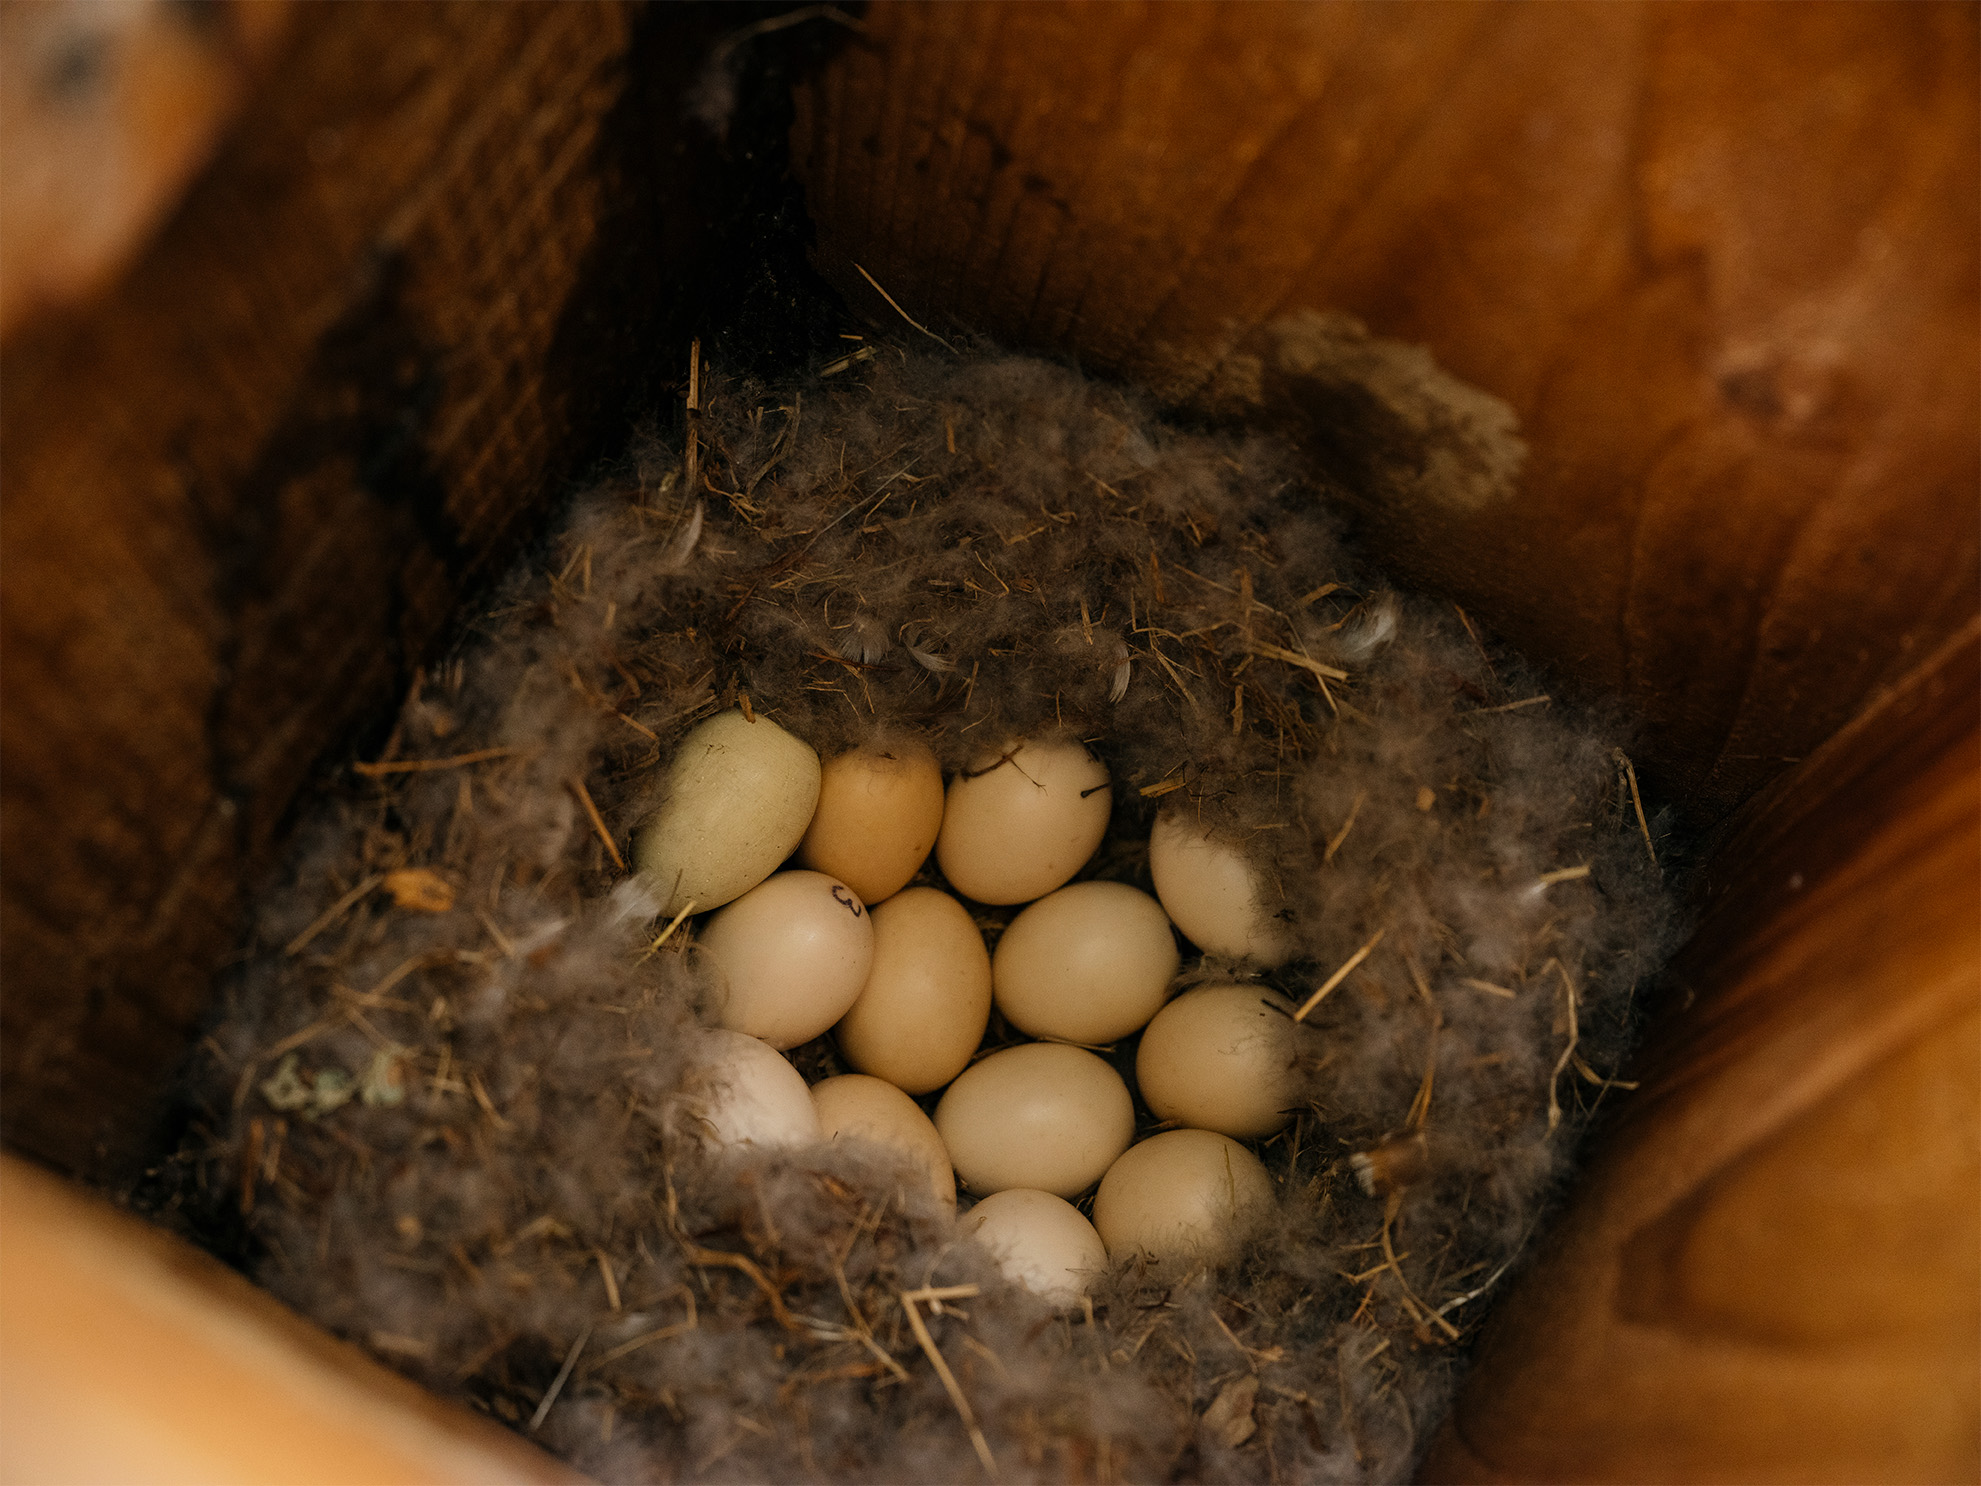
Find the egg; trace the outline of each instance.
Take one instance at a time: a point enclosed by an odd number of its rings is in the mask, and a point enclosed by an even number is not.
[[[1203,829],[1183,811],[1171,810],[1160,815],[1150,835],[1149,862],[1157,897],[1184,936],[1205,953],[1246,960],[1267,968],[1286,963],[1298,948],[1285,921],[1272,913],[1256,865],[1238,846]]]
[[[804,1079],[784,1056],[759,1039],[725,1029],[710,1029],[704,1034],[708,1039],[707,1090],[691,1108],[699,1134],[716,1145],[794,1146],[819,1141],[823,1136],[819,1117]]]
[[[714,968],[723,993],[718,1020],[724,1027],[761,1038],[777,1049],[793,1047],[825,1032],[846,1013],[859,995],[873,964],[874,936],[870,916],[852,889],[823,873],[795,870],[776,874],[711,917],[698,942]]]
[[[1273,1181],[1255,1155],[1234,1140],[1209,1130],[1179,1129],[1157,1134],[1135,1145],[1112,1164],[1102,1180],[1094,1201],[1093,1222],[1112,1259],[1119,1260],[1138,1250],[1160,1258],[1194,1256],[1217,1262],[1233,1257],[1244,1238],[1270,1215],[1274,1205]]]
[[[981,934],[967,910],[954,897],[933,888],[911,886],[871,910],[874,941],[872,968],[856,1000],[834,1031],[841,1053],[858,1071],[882,1078],[911,1094],[925,1094],[945,1085],[966,1067],[982,1039],[992,1004],[992,968]]]
[[[1068,882],[1101,843],[1111,813],[1111,792],[1107,768],[1080,742],[1013,742],[961,772],[950,784],[936,851],[938,864],[952,886],[964,896],[986,904],[1015,904],[1039,898]]]
[[[861,1138],[901,1149],[927,1171],[930,1187],[937,1200],[952,1208],[956,1205],[955,1183],[948,1153],[933,1123],[906,1093],[881,1079],[861,1074],[851,1074],[827,1078],[812,1086],[810,1092],[826,1140]]]
[[[974,1238],[993,1254],[1002,1273],[1009,1279],[1061,1309],[1077,1305],[1087,1290],[1090,1276],[1108,1269],[1107,1251],[1094,1227],[1072,1204],[1046,1191],[1011,1187],[985,1198],[959,1220],[959,1232]]]
[[[888,739],[839,755],[824,763],[818,805],[799,848],[799,860],[807,867],[833,875],[853,889],[866,904],[876,905],[904,887],[915,875],[935,844],[944,812],[944,787],[940,767],[933,753],[917,739]]]
[[[1135,1126],[1132,1100],[1124,1081],[1105,1061],[1083,1049],[1060,1044],[1030,1043],[994,1052],[969,1067],[944,1093],[934,1119],[961,1183],[980,1196],[1013,1187],[1036,1188],[1069,1199],[1092,1185],[1128,1146]]]
[[[682,740],[670,765],[665,798],[661,806],[636,829],[633,844],[634,865],[663,900],[663,911],[671,916],[692,904],[696,912],[720,908],[764,881],[796,848],[811,820],[820,793],[821,773],[818,757],[808,745],[760,715],[752,721],[734,709],[698,725]]]
[[[1292,1118],[1293,1005],[1284,998],[1257,985],[1222,983],[1193,987],[1161,1009],[1144,1031],[1136,1057],[1136,1082],[1146,1104],[1160,1118],[1242,1139],[1263,1137],[1281,1128]]]
[[[1115,882],[1091,881],[1065,886],[1024,908],[1004,931],[991,962],[996,1004],[1013,1026],[1030,1035],[1086,1044],[1107,1044],[1141,1029],[1160,1009],[1180,961],[1169,920],[1156,900],[1131,886]]]

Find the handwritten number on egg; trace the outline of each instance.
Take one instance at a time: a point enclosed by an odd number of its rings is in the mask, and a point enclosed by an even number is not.
[[[835,884],[831,889],[831,896],[849,909],[855,918],[863,916],[863,907],[845,886]]]

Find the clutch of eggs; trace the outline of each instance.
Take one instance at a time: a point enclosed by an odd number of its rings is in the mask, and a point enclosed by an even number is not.
[[[1012,1279],[1056,1306],[1076,1305],[1092,1277],[1131,1252],[1223,1259],[1274,1209],[1272,1178],[1242,1141],[1269,1136],[1291,1120],[1292,1006],[1273,991],[1237,980],[1203,984],[1170,999],[1181,961],[1176,930],[1200,951],[1265,970],[1297,953],[1287,921],[1248,856],[1182,811],[1164,811],[1149,840],[1154,896],[1117,881],[1072,881],[1102,843],[1112,811],[1107,766],[1078,740],[1010,739],[945,781],[933,751],[911,735],[890,736],[827,760],[768,718],[728,710],[694,727],[675,751],[662,804],[634,832],[634,862],[669,914],[708,913],[696,941],[718,988],[702,1082],[690,1100],[690,1126],[713,1146],[793,1147],[825,1140],[876,1143],[925,1176],[932,1200],[953,1211],[959,1187],[979,1200],[959,1219]],[[1091,1050],[1140,1033],[1135,1082],[1152,1113],[1171,1127],[1136,1143],[1133,1094],[1111,1064]],[[830,1031],[852,1072],[808,1087],[782,1052]],[[967,902],[1020,908],[990,954]],[[993,1003],[1014,1030],[1038,1040],[982,1051]],[[932,855],[952,891],[911,884]],[[1092,1222],[1069,1200],[1094,1191]],[[915,1100],[941,1091],[931,1117]]]

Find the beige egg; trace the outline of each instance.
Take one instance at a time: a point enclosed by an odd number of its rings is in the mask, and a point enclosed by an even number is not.
[[[1246,960],[1269,968],[1291,959],[1297,946],[1285,920],[1276,917],[1264,897],[1260,875],[1253,861],[1235,844],[1203,830],[1185,811],[1171,810],[1159,816],[1151,833],[1149,858],[1156,894],[1169,916],[1188,939],[1204,953]]]
[[[1284,998],[1260,986],[1228,983],[1197,986],[1164,1006],[1144,1031],[1137,1054],[1136,1082],[1144,1100],[1159,1118],[1242,1139],[1263,1137],[1283,1127],[1292,1117],[1293,1006]]]
[[[845,881],[868,905],[876,905],[902,889],[918,871],[936,842],[944,810],[944,788],[940,767],[933,753],[917,739],[890,739],[836,756],[824,764],[818,805],[798,851],[802,864]]]
[[[962,903],[937,889],[912,886],[870,910],[874,937],[873,965],[858,998],[835,1029],[835,1040],[856,1070],[882,1078],[913,1095],[930,1092],[953,1080],[968,1064],[984,1035],[992,1002],[992,965],[981,934]]]
[[[1013,1026],[1030,1035],[1093,1045],[1110,1043],[1142,1028],[1160,1009],[1180,962],[1169,920],[1157,901],[1129,884],[1091,880],[1063,887],[1023,909],[1002,934],[991,963],[996,1004]]]
[[[784,1056],[759,1039],[721,1028],[707,1031],[706,1094],[691,1107],[692,1125],[704,1139],[718,1145],[793,1146],[822,1140],[820,1120],[805,1080]]]
[[[1156,1134],[1130,1148],[1107,1170],[1094,1200],[1093,1221],[1112,1259],[1119,1260],[1138,1250],[1162,1258],[1192,1255],[1216,1262],[1233,1257],[1246,1237],[1272,1213],[1275,1197],[1272,1180],[1255,1155],[1232,1139],[1208,1130],[1180,1129]]]
[[[995,1052],[975,1063],[956,1079],[939,1103],[934,1120],[960,1180],[972,1193],[987,1194],[1013,1187],[1031,1187],[1070,1199],[1092,1185],[1132,1140],[1134,1119],[1132,1100],[1125,1083],[1109,1064],[1082,1048],[1033,1042]]]
[[[857,1073],[827,1078],[812,1086],[811,1093],[825,1139],[862,1138],[901,1149],[927,1170],[930,1188],[938,1200],[953,1208],[956,1202],[955,1182],[948,1153],[932,1122],[906,1093],[881,1079]]]
[[[794,851],[809,825],[819,796],[821,773],[817,756],[807,744],[760,715],[752,722],[733,709],[698,725],[682,740],[670,765],[665,802],[634,832],[634,865],[663,900],[663,911],[672,916],[692,902],[696,911],[707,911],[731,902],[766,879]]]
[[[789,1048],[822,1034],[841,1018],[857,998],[873,964],[874,937],[870,915],[850,888],[823,873],[795,870],[774,875],[711,917],[697,941],[714,969],[722,994],[718,1019],[725,1027],[763,1039],[775,1048]]]
[[[1061,1309],[1076,1305],[1087,1292],[1091,1277],[1108,1269],[1107,1251],[1094,1227],[1072,1204],[1048,1192],[1011,1187],[983,1199],[959,1220],[959,1232],[975,1238],[991,1252],[1004,1276]]]
[[[1039,898],[1066,883],[1092,855],[1105,834],[1112,806],[1107,768],[1079,741],[1013,743],[972,765],[951,781],[936,852],[941,870],[959,894],[986,904],[1015,904]]]

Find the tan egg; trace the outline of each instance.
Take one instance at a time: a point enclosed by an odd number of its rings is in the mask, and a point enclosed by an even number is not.
[[[1265,967],[1278,966],[1292,957],[1297,947],[1286,921],[1274,915],[1264,896],[1258,868],[1237,845],[1206,832],[1184,811],[1170,810],[1158,817],[1150,837],[1149,862],[1157,897],[1184,936],[1205,953],[1246,960]]]
[[[932,1122],[906,1093],[886,1082],[860,1073],[830,1077],[812,1086],[811,1093],[825,1139],[862,1138],[901,1149],[927,1170],[931,1190],[939,1201],[953,1208],[956,1204],[955,1182],[948,1153]]]
[[[1160,1009],[1180,962],[1169,920],[1156,900],[1129,885],[1091,880],[1063,887],[1023,909],[1002,934],[991,963],[996,1004],[1013,1026],[1030,1035],[1092,1045],[1111,1043],[1142,1028]]]
[[[1138,1250],[1160,1258],[1194,1255],[1216,1263],[1233,1257],[1246,1237],[1270,1216],[1275,1198],[1272,1180],[1255,1155],[1232,1139],[1208,1130],[1180,1129],[1156,1134],[1130,1148],[1107,1170],[1094,1200],[1093,1221],[1112,1259],[1119,1260]]]
[[[1128,1088],[1113,1068],[1089,1051],[1060,1044],[1030,1043],[994,1052],[971,1066],[951,1085],[938,1106],[934,1120],[960,1180],[972,1193],[987,1194],[1013,1187],[1031,1187],[1069,1199],[1092,1185],[1132,1140],[1134,1115]]]
[[[917,739],[890,739],[836,756],[824,765],[818,805],[798,851],[802,864],[845,881],[869,906],[878,904],[903,888],[921,867],[937,839],[945,805],[941,769],[933,753]]]
[[[1144,1101],[1159,1118],[1242,1139],[1263,1137],[1281,1128],[1292,1118],[1293,1006],[1284,998],[1258,985],[1206,984],[1189,990],[1161,1009],[1143,1033],[1137,1054],[1136,1081]]]
[[[707,1092],[691,1108],[692,1126],[709,1142],[725,1146],[752,1144],[767,1147],[801,1145],[823,1139],[819,1117],[804,1079],[783,1055],[759,1039],[724,1029],[707,1030]]]
[[[1105,835],[1111,809],[1108,769],[1079,741],[1015,743],[975,763],[951,781],[936,853],[942,871],[956,891],[978,902],[1003,905],[1032,901],[1065,884],[1091,856]]]
[[[835,1040],[855,1069],[882,1078],[913,1095],[931,1092],[955,1078],[968,1064],[984,1035],[992,1002],[992,965],[981,934],[967,911],[954,897],[933,888],[912,886],[871,910],[874,938],[873,965],[857,1000],[835,1029]]]
[[[670,765],[665,802],[634,832],[634,865],[663,900],[663,912],[674,915],[692,902],[696,911],[707,911],[731,902],[766,879],[795,849],[809,824],[819,796],[821,773],[817,756],[807,744],[760,715],[752,722],[733,709],[698,725],[682,740]]]
[[[799,870],[776,874],[711,917],[699,937],[699,946],[711,962],[722,991],[718,1021],[725,1027],[757,1037],[780,1049],[795,1046],[827,1031],[856,1000],[873,964],[874,936],[870,917],[852,889],[822,873]]]
[[[1093,1225],[1070,1203],[1050,1192],[1012,1187],[986,1197],[959,1220],[959,1232],[975,1238],[993,1254],[1003,1275],[1061,1309],[1076,1305],[1087,1292],[1091,1277],[1108,1269],[1107,1251]]]

